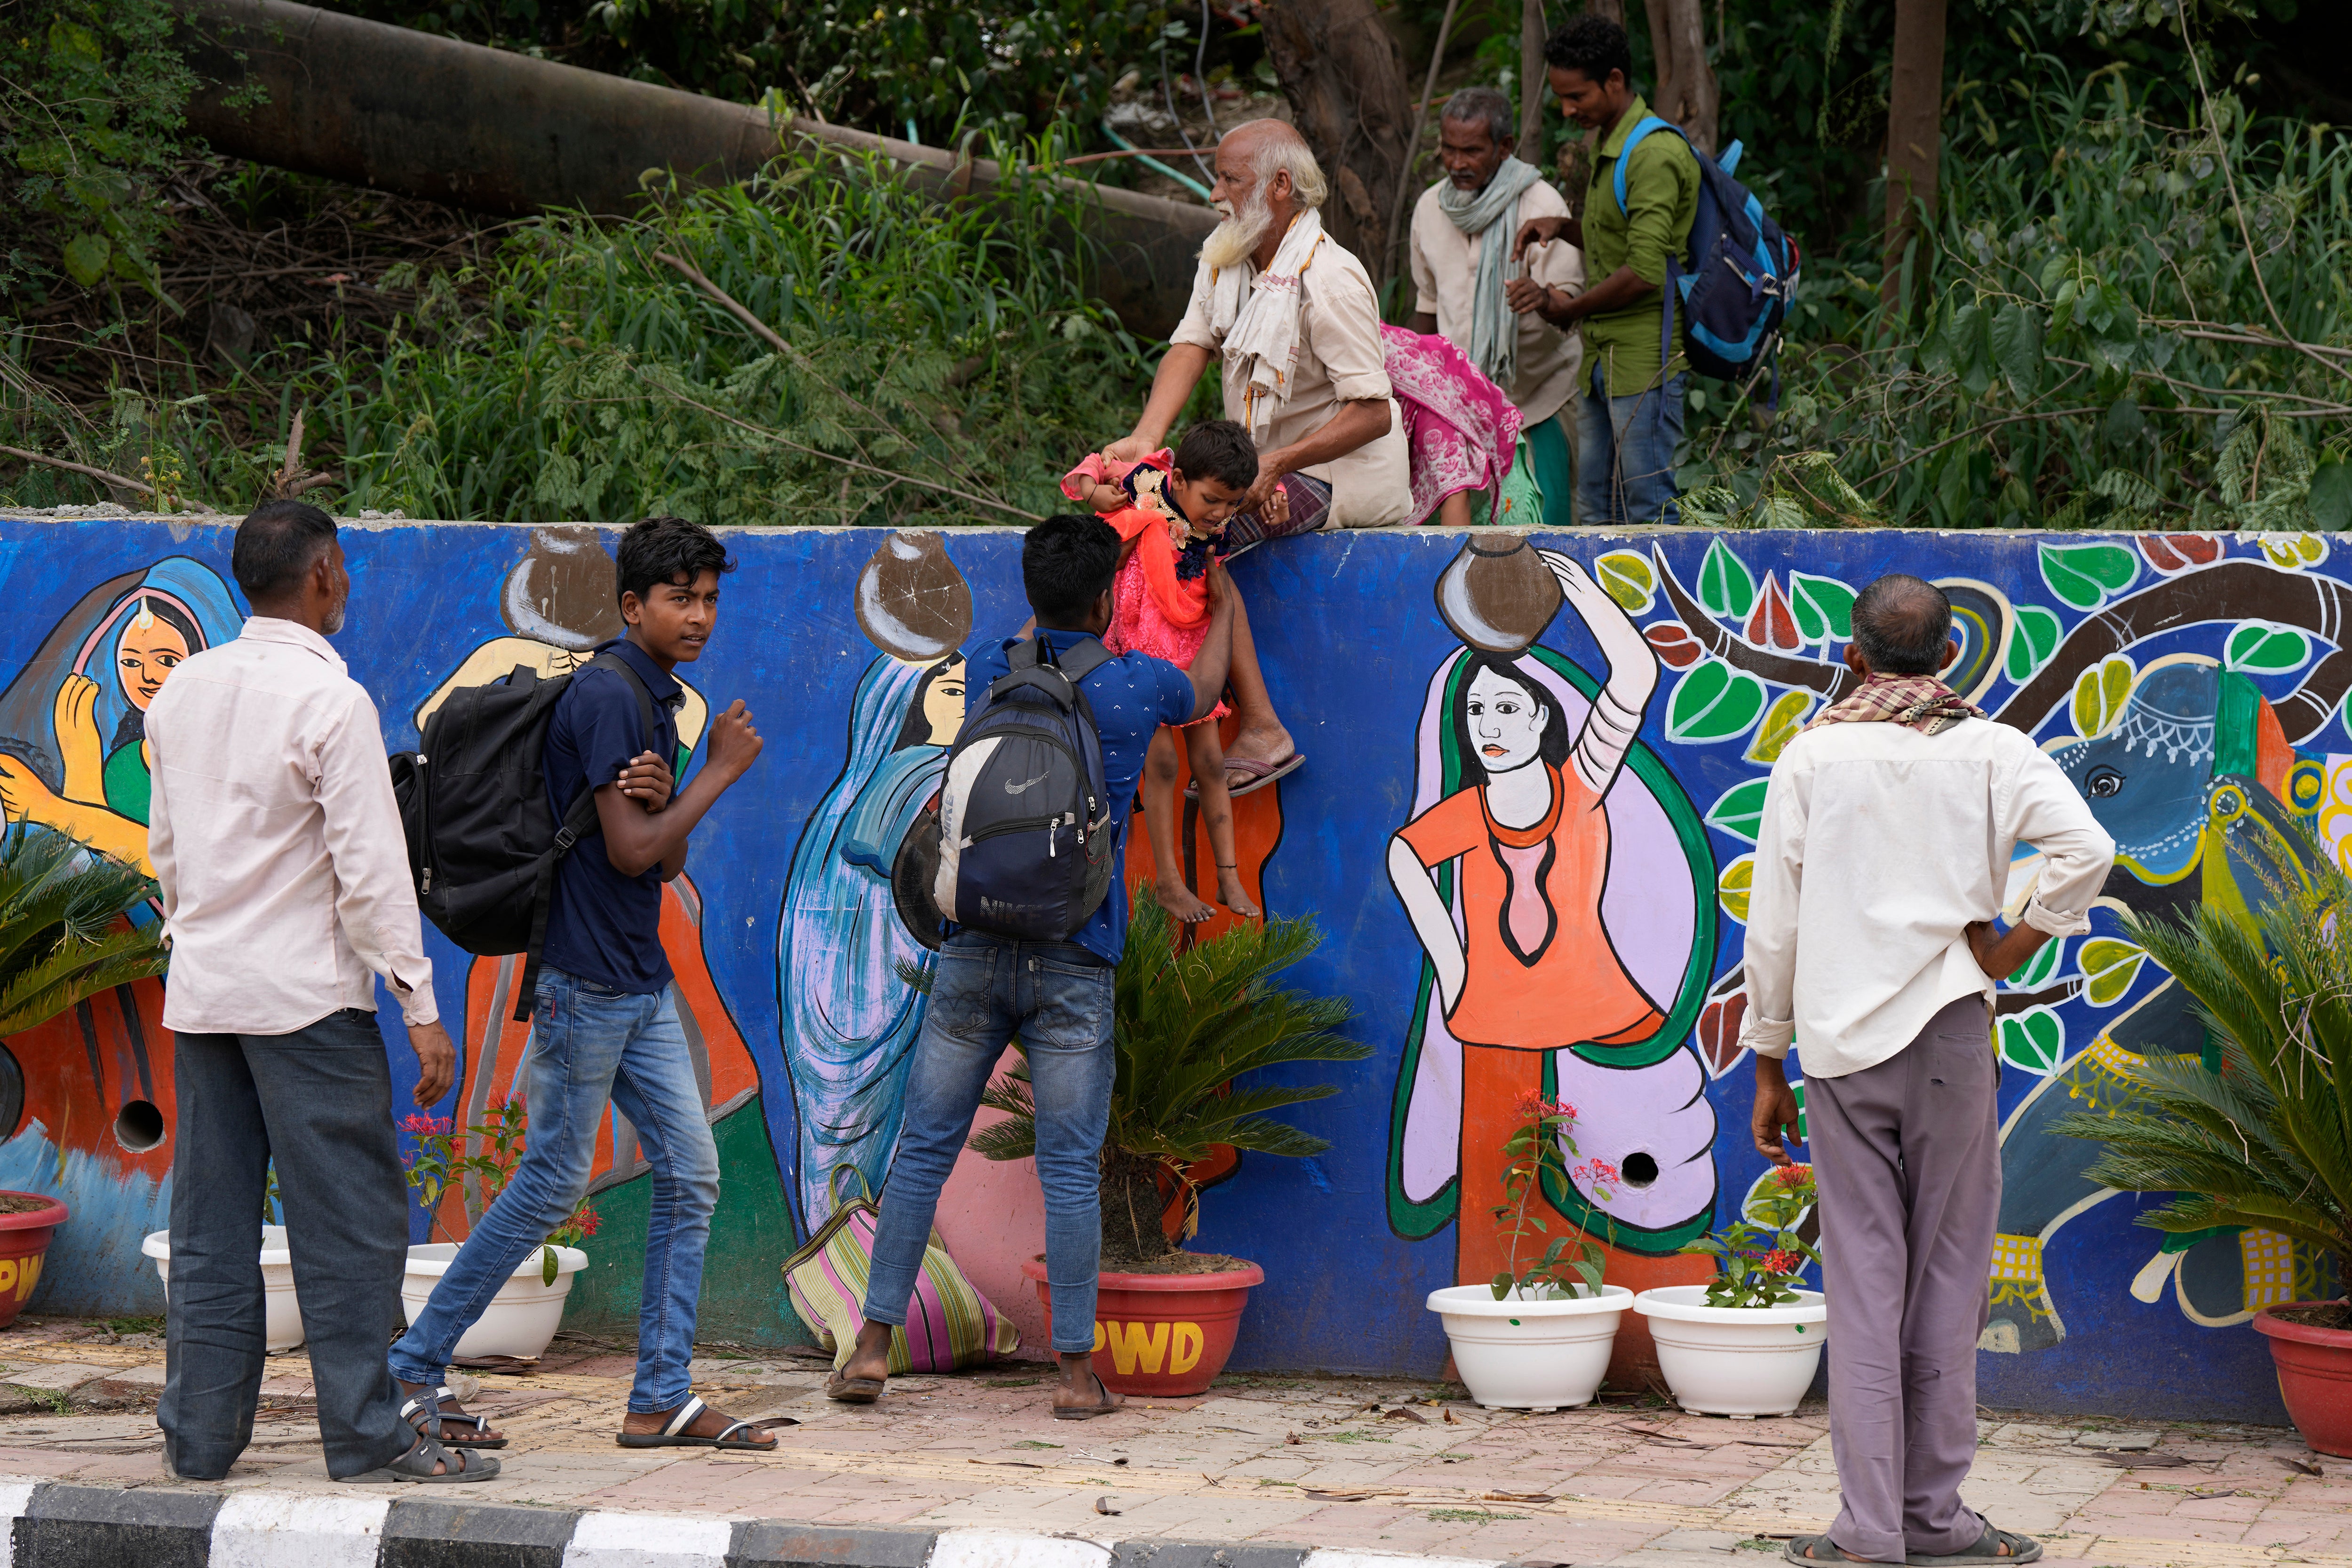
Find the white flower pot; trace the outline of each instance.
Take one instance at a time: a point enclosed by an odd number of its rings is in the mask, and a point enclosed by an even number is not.
[[[271,1354],[284,1354],[302,1345],[305,1336],[291,1268],[285,1228],[278,1226],[260,1227],[259,1256],[265,1292],[265,1348]],[[168,1298],[170,1270],[170,1238],[168,1229],[147,1234],[142,1247],[142,1254],[153,1260]]]
[[[534,1247],[452,1350],[453,1359],[500,1355],[532,1360],[542,1354],[559,1327],[574,1274],[589,1262],[584,1251],[557,1246],[558,1271],[553,1284],[545,1283],[542,1250]],[[460,1250],[457,1243],[439,1243],[409,1247],[402,1295],[406,1320],[412,1324]]]
[[[1825,1305],[1821,1292],[1798,1290],[1799,1303],[1773,1307],[1727,1308],[1707,1305],[1703,1284],[1646,1290],[1633,1301],[1633,1310],[1647,1317],[1664,1376],[1679,1405],[1689,1412],[1743,1416],[1789,1415],[1798,1407],[1813,1381],[1827,1338]]]
[[[1441,1289],[1429,1294],[1426,1308],[1439,1314],[1450,1341],[1456,1370],[1474,1400],[1482,1406],[1549,1410],[1586,1405],[1594,1398],[1608,1364],[1618,1322],[1635,1298],[1625,1287],[1603,1285],[1599,1295],[1549,1300],[1496,1299],[1490,1286],[1472,1285]]]

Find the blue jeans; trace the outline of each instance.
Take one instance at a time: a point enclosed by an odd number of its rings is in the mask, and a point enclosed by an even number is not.
[[[906,1091],[903,1128],[883,1192],[865,1309],[866,1320],[903,1327],[942,1186],[963,1148],[989,1077],[1011,1040],[1020,1038],[1030,1070],[1036,1112],[1036,1163],[1046,1211],[1045,1256],[1052,1299],[1052,1338],[1057,1354],[1086,1354],[1093,1348],[1100,1249],[1098,1165],[1117,1065],[1112,1038],[1115,969],[1076,944],[1019,942],[959,930],[941,949]]]
[[[1683,437],[1687,375],[1676,374],[1663,384],[1627,396],[1603,396],[1601,366],[1595,364],[1586,396],[1577,402],[1578,446],[1575,462],[1577,524],[1585,527],[1679,522],[1674,466],[1675,451]]]
[[[438,1383],[457,1341],[520,1265],[573,1210],[588,1188],[594,1147],[608,1103],[628,1117],[652,1170],[652,1199],[641,1301],[637,1370],[628,1406],[634,1413],[669,1411],[686,1403],[704,1258],[719,1190],[718,1158],[672,988],[657,995],[623,994],[545,966],[539,978],[526,1062],[530,1114],[524,1153],[509,1182],[475,1228],[427,1303],[388,1355],[394,1375],[411,1384]]]

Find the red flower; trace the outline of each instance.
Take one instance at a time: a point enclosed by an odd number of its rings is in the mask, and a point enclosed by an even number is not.
[[[1773,1175],[1774,1180],[1784,1188],[1791,1190],[1803,1187],[1814,1182],[1814,1172],[1810,1165],[1793,1164],[1775,1168]]]
[[[592,1207],[575,1216],[575,1224],[583,1239],[596,1236],[601,1226],[601,1218]]]
[[[1615,1184],[1622,1179],[1619,1168],[1606,1160],[1596,1157],[1576,1167],[1571,1174],[1576,1179],[1598,1186]]]
[[[1795,1274],[1801,1267],[1804,1260],[1801,1254],[1790,1250],[1776,1249],[1766,1253],[1758,1260],[1759,1266],[1767,1272],[1788,1275]]]
[[[403,1131],[420,1135],[443,1135],[451,1130],[452,1124],[449,1118],[411,1113],[400,1124]]]

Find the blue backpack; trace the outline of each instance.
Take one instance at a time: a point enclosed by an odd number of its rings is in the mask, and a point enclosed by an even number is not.
[[[1778,403],[1778,373],[1773,350],[1800,280],[1800,248],[1763,210],[1759,201],[1732,176],[1743,151],[1736,140],[1717,161],[1696,148],[1680,128],[1652,115],[1634,124],[1614,165],[1614,191],[1621,213],[1626,211],[1628,167],[1635,147],[1652,131],[1669,131],[1689,144],[1702,176],[1686,257],[1669,257],[1661,359],[1670,360],[1674,324],[1679,310],[1685,354],[1693,370],[1703,375],[1731,381],[1746,381],[1770,361],[1774,367],[1773,402]]]

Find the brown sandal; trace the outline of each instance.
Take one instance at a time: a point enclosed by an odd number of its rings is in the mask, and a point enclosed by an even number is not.
[[[1052,1411],[1053,1418],[1060,1420],[1085,1420],[1113,1413],[1123,1406],[1123,1401],[1115,1398],[1097,1375],[1090,1373],[1101,1396],[1101,1401],[1097,1404],[1085,1406],[1054,1407]]]
[[[841,1372],[835,1372],[824,1386],[824,1392],[829,1400],[856,1405],[872,1405],[885,1391],[887,1379],[847,1377]]]

